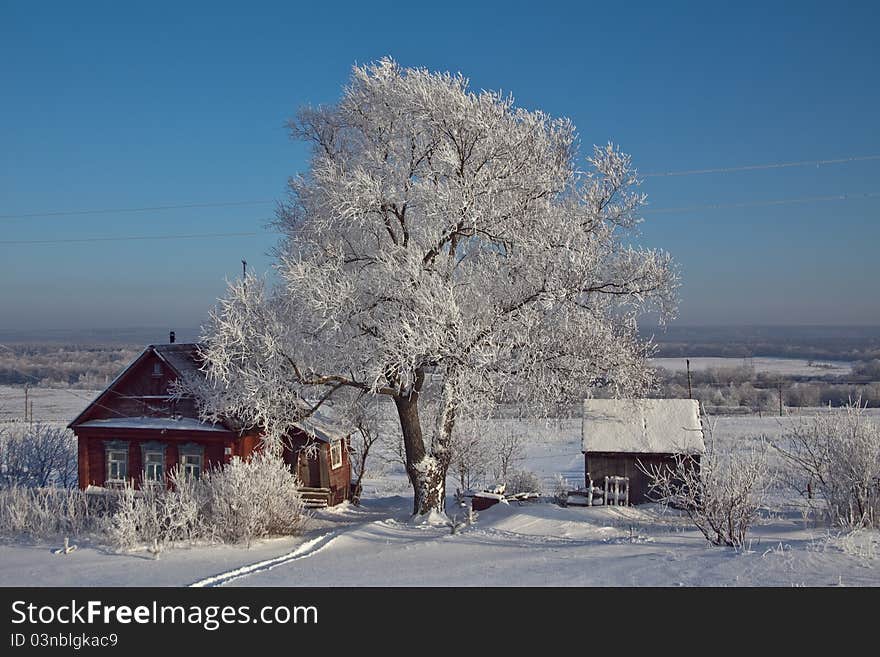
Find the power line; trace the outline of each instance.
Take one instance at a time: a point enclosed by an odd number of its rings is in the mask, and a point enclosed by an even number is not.
[[[82,215],[128,213],[134,213],[150,211],[162,211],[178,209],[233,207],[264,205],[276,202],[272,200],[256,200],[254,201],[240,201],[218,202],[199,203],[169,204],[141,207],[113,208],[74,210],[66,210],[5,215],[0,215],[0,219],[16,219]]]
[[[163,211],[180,209],[235,207],[275,204],[278,200],[272,199],[214,202],[198,202],[174,204],[158,204],[150,206],[136,207],[61,210],[0,215],[0,219],[15,219],[124,213],[135,213],[151,211]],[[656,177],[670,177],[761,170],[849,163],[880,160],[880,154],[875,155],[855,156],[827,159],[778,162],[740,166],[644,173],[640,174],[643,178]]]
[[[866,198],[880,198],[880,193],[865,193],[863,194],[843,194],[782,199],[730,203],[708,204],[665,208],[645,209],[645,214],[651,214],[685,212],[704,210],[731,209],[804,203],[815,202],[842,201],[854,200]]]
[[[736,172],[814,166],[880,160],[880,155],[866,155],[832,159],[782,162],[730,167],[699,169],[648,173],[640,174],[642,178],[657,177],[668,177]]]
[[[9,245],[29,245],[75,243],[106,242],[161,240],[192,239],[238,237],[247,237],[260,235],[260,232],[231,232],[229,233],[214,233],[171,235],[139,236],[111,237],[98,237],[42,240],[1,240],[0,244]]]
[[[863,193],[861,194],[842,194],[756,201],[707,204],[661,208],[645,208],[644,214],[676,213],[709,210],[733,209],[794,204],[880,198],[880,193]],[[170,235],[112,237],[98,237],[40,240],[0,240],[0,245],[35,245],[110,242],[164,240],[197,239],[237,237],[249,237],[272,234],[281,234],[276,231],[269,231],[265,233],[252,231],[247,232],[213,233]]]

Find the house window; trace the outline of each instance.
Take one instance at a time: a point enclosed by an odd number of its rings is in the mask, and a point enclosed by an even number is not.
[[[188,444],[180,447],[180,467],[184,476],[199,479],[204,467],[204,459],[202,447],[194,444]]]
[[[105,483],[110,484],[123,484],[128,476],[128,447],[127,443],[115,441],[106,445],[107,476],[106,474]]]
[[[332,442],[330,447],[331,463],[331,467],[333,470],[342,466],[342,440],[337,440]]]
[[[202,467],[202,456],[197,454],[184,454],[181,458],[181,465],[183,470],[184,476],[196,479],[200,478]]]
[[[155,377],[162,377],[163,374],[162,365],[160,362],[154,362],[152,376]]]
[[[143,479],[145,483],[160,483],[164,482],[165,466],[165,457],[164,446],[158,445],[144,446],[143,457],[144,468]]]

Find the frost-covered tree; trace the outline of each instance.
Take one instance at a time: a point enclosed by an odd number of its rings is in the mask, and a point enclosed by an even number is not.
[[[870,415],[860,399],[850,400],[845,407],[818,413],[795,424],[776,447],[787,462],[789,481],[811,500],[814,496],[824,501],[827,513],[832,522],[848,527],[880,527],[880,422]]]
[[[387,422],[388,418],[377,398],[366,393],[360,392],[347,403],[344,401],[336,406],[342,421],[354,428],[349,440],[349,454],[352,478],[351,485],[353,504],[360,504],[363,487],[363,480],[366,474],[368,459],[374,447],[379,448],[383,438],[387,439],[389,432]]]
[[[77,484],[77,447],[75,435],[68,429],[40,422],[32,425],[24,422],[14,422],[0,429],[0,485],[38,487],[54,486],[64,488],[71,488]]]
[[[451,438],[459,419],[485,410],[501,397],[516,403],[555,404],[583,396],[585,390],[598,385],[633,392],[646,388],[652,376],[645,360],[651,347],[637,336],[637,317],[652,310],[667,318],[674,310],[677,279],[669,255],[632,244],[644,199],[629,157],[612,145],[596,148],[586,162],[579,159],[577,138],[572,122],[514,106],[512,98],[488,91],[471,92],[464,76],[405,68],[387,59],[354,69],[340,101],[332,106],[302,109],[290,125],[292,136],[312,144],[309,172],[289,180],[289,198],[279,207],[277,224],[285,235],[277,251],[278,283],[270,288],[255,277],[231,284],[203,335],[209,385],[201,394],[206,416],[231,414],[280,437],[293,422],[346,387],[393,399],[404,440],[407,470],[414,489],[414,513],[443,512]],[[429,421],[423,410],[429,380],[435,405]]]
[[[718,445],[714,439],[714,423],[704,416],[702,423],[706,437],[706,452],[698,458],[691,455],[676,455],[672,464],[646,467],[640,464],[640,469],[648,475],[651,481],[650,497],[655,501],[684,511],[691,521],[712,545],[740,548],[745,545],[749,530],[757,519],[774,476],[768,457],[769,445],[761,439],[747,446]]]
[[[521,432],[510,428],[499,431],[493,438],[493,447],[492,454],[494,462],[492,466],[495,479],[500,483],[508,483],[508,477],[514,473],[514,469],[518,462],[522,461],[524,457],[524,444],[527,437]]]
[[[479,483],[484,481],[487,473],[491,467],[490,444],[485,435],[474,428],[464,428],[459,426],[454,433],[448,447],[451,453],[450,458],[450,469],[458,484],[459,489],[463,492],[473,489]]]

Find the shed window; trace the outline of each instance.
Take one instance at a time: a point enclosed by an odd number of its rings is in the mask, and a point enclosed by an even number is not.
[[[332,442],[330,447],[331,463],[331,467],[333,470],[342,466],[342,440],[337,440]]]
[[[107,452],[107,482],[116,483],[123,483],[127,477],[128,473],[128,454],[127,450],[115,449],[110,448]]]
[[[164,482],[165,462],[165,457],[164,450],[160,449],[148,449],[144,451],[144,475],[143,477],[145,482],[156,483]]]

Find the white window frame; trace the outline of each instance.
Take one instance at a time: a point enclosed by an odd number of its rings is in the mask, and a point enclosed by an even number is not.
[[[166,473],[165,445],[148,445],[143,447],[143,472],[142,477],[144,484],[151,485],[157,485],[164,484]],[[149,462],[151,457],[159,456],[159,462]],[[149,476],[150,470],[150,466],[153,466],[153,477]],[[157,465],[160,471],[157,478],[155,471]]]
[[[337,469],[343,466],[342,444],[342,440],[333,440],[330,445],[330,451],[331,469]]]
[[[194,476],[195,479],[199,479],[204,471],[205,465],[203,446],[190,444],[179,447],[179,463],[182,474],[186,477]],[[197,460],[197,462],[188,462],[190,459]]]
[[[127,442],[112,441],[105,444],[105,460],[106,468],[105,485],[122,485],[127,481],[129,472],[129,447]],[[112,474],[114,469],[113,464],[116,464],[116,477]],[[119,475],[120,468],[122,472],[120,477]],[[121,469],[119,464],[122,464]]]

